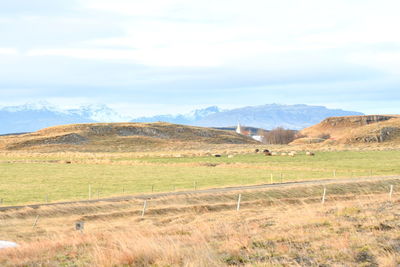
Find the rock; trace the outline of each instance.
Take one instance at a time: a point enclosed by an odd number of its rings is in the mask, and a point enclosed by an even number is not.
[[[9,248],[18,247],[18,244],[10,241],[4,241],[0,240],[0,249]]]

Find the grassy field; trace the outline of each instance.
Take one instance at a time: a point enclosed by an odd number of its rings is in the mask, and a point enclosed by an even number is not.
[[[341,151],[337,152],[319,152],[313,157],[300,153],[294,157],[280,156],[266,157],[262,154],[236,154],[230,158],[226,155],[220,158],[209,156],[177,155],[173,156],[155,155],[150,156],[126,153],[112,154],[79,153],[43,154],[30,154],[6,153],[0,154],[0,198],[3,198],[3,205],[53,201],[87,199],[90,184],[93,198],[153,191],[155,192],[194,189],[234,185],[266,183],[274,182],[307,180],[325,178],[367,176],[400,174],[400,151]],[[65,161],[72,161],[66,165]]]
[[[0,213],[0,237],[16,242],[21,246],[15,249],[0,250],[0,265],[5,267],[56,266],[97,267],[136,266],[249,266],[348,266],[391,267],[400,265],[400,234],[398,220],[400,209],[399,195],[396,189],[391,201],[388,196],[389,185],[399,188],[400,181],[396,179],[377,182],[331,184],[326,186],[328,192],[325,204],[321,204],[322,186],[299,186],[282,189],[271,189],[242,192],[242,203],[240,211],[236,211],[237,194],[191,195],[150,200],[145,215],[141,216],[142,200],[133,200],[114,203],[106,202],[77,204],[4,211]],[[74,230],[74,224],[78,221],[85,221],[85,229],[81,232]]]

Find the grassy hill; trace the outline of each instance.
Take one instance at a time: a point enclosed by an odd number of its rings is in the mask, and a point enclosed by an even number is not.
[[[198,145],[205,144],[253,144],[257,142],[251,138],[228,131],[199,127],[195,127],[165,123],[91,123],[89,124],[78,124],[58,126],[46,128],[32,133],[0,137],[0,150],[21,150],[47,152],[58,151],[89,151],[98,152],[102,151],[106,152],[113,151],[136,151],[140,149],[170,148],[181,148],[194,143]]]
[[[400,115],[368,115],[366,116],[356,116],[334,117],[327,118],[320,123],[305,129],[299,133],[305,137],[296,140],[291,144],[319,143],[328,144],[350,144],[373,143],[387,143],[391,142],[396,143],[400,142]]]

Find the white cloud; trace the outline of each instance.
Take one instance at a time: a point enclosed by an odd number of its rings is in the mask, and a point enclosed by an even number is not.
[[[17,49],[13,48],[4,48],[0,47],[0,55],[18,55],[19,53],[19,51]]]

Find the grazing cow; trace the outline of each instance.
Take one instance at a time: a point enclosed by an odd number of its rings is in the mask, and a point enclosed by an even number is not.
[[[258,153],[260,150],[259,149],[255,149],[255,153]]]
[[[288,153],[289,156],[294,157],[296,154],[292,152]]]
[[[215,154],[214,157],[222,157],[222,155],[220,154]]]
[[[272,153],[270,152],[264,152],[264,155],[267,156],[272,156]]]
[[[313,156],[316,154],[313,152],[307,151],[306,154],[308,156]]]
[[[279,154],[276,152],[271,152],[271,156],[277,156]]]
[[[287,153],[286,152],[282,152],[281,155],[282,156],[287,156]]]
[[[263,152],[264,153],[268,153],[271,152],[267,149],[264,149]]]

